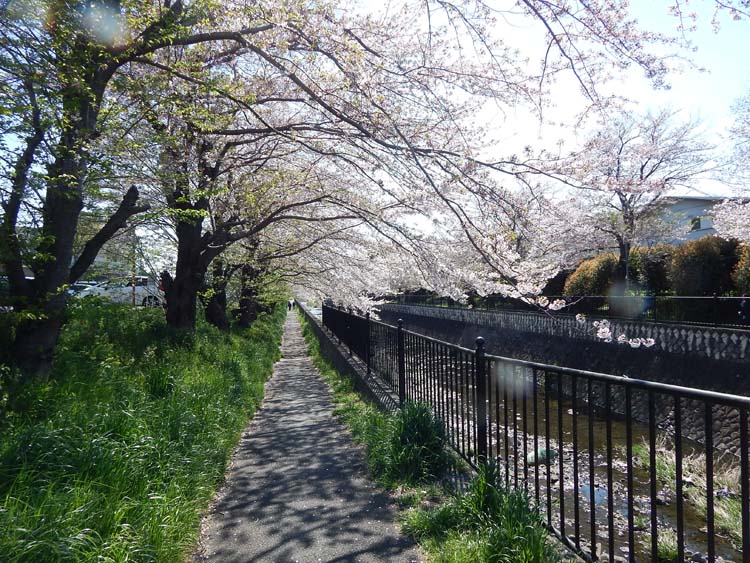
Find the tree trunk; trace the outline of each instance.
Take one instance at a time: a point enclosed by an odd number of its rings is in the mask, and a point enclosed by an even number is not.
[[[217,257],[213,262],[211,269],[212,275],[210,290],[210,297],[204,300],[205,313],[207,321],[222,331],[228,331],[230,327],[230,323],[226,312],[227,304],[227,298],[226,289],[232,275],[237,268],[230,265],[226,265],[222,259]]]
[[[205,307],[206,320],[211,324],[215,326],[222,331],[228,331],[230,326],[229,320],[226,312],[227,302],[226,289],[215,291],[207,301]]]
[[[630,283],[630,279],[631,275],[630,270],[630,260],[631,242],[622,240],[618,244],[619,252],[617,265],[614,277],[615,282],[614,293],[620,295],[624,295],[626,292]]]
[[[239,308],[238,325],[242,327],[249,327],[259,314],[259,305],[257,300],[258,294],[257,288],[253,282],[255,282],[260,272],[257,268],[251,265],[243,265],[241,272],[241,290],[239,302]]]
[[[51,371],[53,360],[54,350],[59,337],[63,322],[62,310],[48,313],[49,317],[41,320],[24,321],[17,328],[13,346],[14,362],[24,375],[27,380],[46,382]]]
[[[167,305],[166,310],[166,319],[169,326],[177,329],[194,330],[196,321],[197,309],[197,298],[200,282],[195,282],[196,275],[190,273],[186,273],[184,269],[177,273],[173,280],[170,276],[168,283],[163,283]],[[162,280],[168,277],[162,273]]]
[[[255,295],[247,294],[243,294],[239,302],[239,310],[238,325],[245,328],[249,327],[259,314],[259,307]]]

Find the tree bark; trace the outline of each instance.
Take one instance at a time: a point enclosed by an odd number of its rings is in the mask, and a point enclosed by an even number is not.
[[[63,322],[62,315],[56,315],[55,317],[31,322],[25,322],[17,327],[13,350],[15,363],[26,377],[39,381],[47,381],[53,361],[54,350],[58,340]]]
[[[229,331],[230,325],[228,317],[226,312],[227,302],[226,290],[220,290],[214,292],[205,304],[205,310],[206,320],[211,324],[220,330],[225,332]]]
[[[213,263],[212,268],[211,293],[209,298],[204,300],[205,313],[207,321],[222,331],[229,331],[230,324],[226,309],[227,307],[227,298],[226,289],[232,275],[236,270],[238,266],[225,265],[224,261],[217,257]]]
[[[176,229],[178,241],[178,255],[174,279],[166,273],[161,276],[167,305],[166,310],[166,321],[172,327],[178,329],[194,330],[196,321],[198,293],[204,282],[206,270],[202,263],[201,254],[202,247],[201,240],[201,234],[202,220],[198,219],[192,221],[180,220]]]
[[[257,317],[264,309],[258,302],[258,290],[254,282],[256,281],[263,271],[255,265],[246,264],[241,267],[241,290],[239,302],[239,313],[237,321],[238,325],[244,328],[248,328]]]

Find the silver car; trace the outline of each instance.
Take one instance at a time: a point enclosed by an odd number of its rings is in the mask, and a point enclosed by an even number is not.
[[[164,302],[164,294],[158,286],[156,281],[146,276],[134,276],[136,277],[112,279],[95,285],[82,290],[78,295],[84,297],[93,295],[102,297],[114,303],[123,303],[148,307],[160,307]]]

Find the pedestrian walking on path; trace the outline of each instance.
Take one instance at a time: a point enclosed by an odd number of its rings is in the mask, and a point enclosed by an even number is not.
[[[414,545],[397,531],[394,511],[389,505],[388,495],[380,491],[367,475],[361,452],[353,443],[346,428],[334,418],[330,392],[309,358],[296,314],[290,313],[286,320],[282,347],[283,359],[276,364],[273,375],[267,384],[263,405],[243,435],[232,462],[227,481],[204,524],[199,560],[220,563],[250,563],[385,562],[412,563],[422,559]]]

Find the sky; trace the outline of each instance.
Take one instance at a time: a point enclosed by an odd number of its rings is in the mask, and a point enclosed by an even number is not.
[[[630,72],[620,81],[610,85],[611,91],[624,94],[643,112],[668,108],[679,111],[679,116],[686,120],[700,120],[707,140],[718,145],[729,146],[728,129],[732,122],[731,105],[743,94],[750,92],[750,20],[733,21],[728,14],[721,14],[718,19],[720,26],[717,32],[712,25],[715,4],[714,0],[688,0],[686,7],[696,13],[696,30],[684,33],[697,49],[692,53],[684,53],[693,62],[683,64],[682,72],[669,75],[669,90],[654,90],[649,81],[637,69]],[[586,131],[575,131],[570,124],[586,103],[572,77],[556,86],[553,108],[546,109],[546,119],[556,121],[555,125],[540,122],[538,118],[530,115],[524,106],[514,110],[486,108],[479,118],[491,124],[491,136],[499,154],[520,153],[525,145],[556,150],[561,141],[563,149],[573,150],[583,137]],[[631,15],[647,30],[676,36],[679,21],[669,13],[670,0],[631,0]],[[499,21],[498,32],[512,45],[521,45],[521,52],[532,59],[540,57],[537,24],[523,19]],[[709,180],[701,182],[697,189],[699,195],[727,196],[732,194],[732,189],[725,185]],[[389,0],[363,0],[364,10],[382,10]],[[490,4],[514,5],[513,0],[493,0]]]
[[[705,73],[696,68],[688,68],[681,74],[674,74],[670,80],[672,87],[669,91],[654,91],[643,84],[634,83],[632,87],[642,99],[644,107],[670,106],[682,109],[692,117],[701,118],[709,129],[723,135],[732,121],[730,108],[735,100],[750,90],[750,21],[734,21],[725,14],[719,18],[720,28],[716,33],[712,28],[713,1],[699,0],[693,6],[698,15],[698,29],[688,35],[698,49],[692,56],[696,66],[705,68]],[[650,28],[668,33],[675,28],[676,20],[663,10],[656,10],[655,6],[668,3],[645,0],[637,0],[632,3],[634,16]]]
[[[714,4],[712,0],[696,0],[689,6],[697,12],[696,30],[685,34],[696,48],[695,52],[686,54],[691,62],[683,63],[681,71],[668,76],[669,89],[655,90],[646,78],[637,70],[627,73],[621,80],[608,86],[612,91],[626,95],[640,111],[655,111],[664,108],[675,109],[684,120],[698,119],[708,140],[720,146],[727,147],[732,143],[728,130],[733,120],[731,107],[738,98],[750,90],[750,21],[734,21],[725,14],[719,17],[720,27],[716,32],[711,24]],[[497,129],[498,145],[510,146],[514,143],[553,148],[560,142],[572,150],[583,137],[586,130],[577,132],[569,125],[558,126],[539,123],[521,108],[518,113],[505,116],[503,130]],[[679,21],[668,13],[669,2],[664,0],[635,0],[631,2],[631,14],[646,29],[674,35]],[[569,84],[559,84],[555,106],[547,111],[547,119],[570,123],[585,102],[572,79]],[[697,195],[725,196],[732,195],[732,188],[713,180],[703,180],[696,188]],[[500,122],[500,114],[489,118]]]
[[[696,30],[688,35],[697,49],[691,56],[696,68],[686,68],[682,73],[671,76],[671,89],[667,91],[655,91],[642,84],[634,85],[644,108],[651,109],[670,107],[678,109],[688,117],[699,119],[703,124],[709,139],[728,150],[732,141],[728,129],[733,123],[732,106],[738,98],[750,92],[750,20],[733,21],[726,13],[718,17],[719,29],[715,31],[711,24],[714,2],[710,0],[694,0],[691,7],[698,15]],[[653,10],[657,2],[646,0],[635,0],[633,4],[634,15],[641,21],[666,32],[674,29],[675,19],[663,11]],[[721,196],[734,195],[733,190],[720,182],[704,181],[697,190],[704,195]]]
[[[734,21],[726,14],[720,15],[718,19],[720,26],[716,31],[711,24],[714,12],[714,2],[710,0],[694,0],[689,6],[697,15],[696,30],[685,34],[695,46],[695,52],[688,54],[693,64],[685,64],[681,72],[671,74],[668,80],[670,86],[669,90],[655,90],[644,77],[636,72],[629,73],[625,79],[614,85],[614,89],[626,94],[641,111],[657,111],[662,108],[670,108],[678,111],[684,119],[699,119],[708,139],[727,150],[731,143],[731,137],[728,130],[733,120],[731,107],[738,98],[750,91],[750,21]],[[644,28],[670,34],[676,33],[678,21],[668,13],[669,2],[664,0],[632,0],[630,11]],[[732,188],[713,180],[704,180],[695,188],[698,195],[725,196],[733,194]]]

